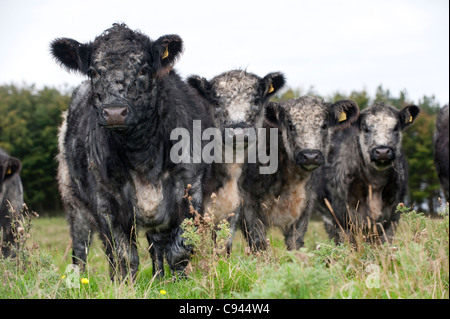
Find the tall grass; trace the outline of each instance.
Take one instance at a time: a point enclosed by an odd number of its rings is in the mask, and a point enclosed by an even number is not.
[[[349,243],[336,245],[326,237],[321,221],[311,220],[304,247],[298,251],[288,252],[284,246],[283,237],[277,230],[269,233],[270,247],[267,251],[257,254],[247,254],[245,241],[239,233],[234,240],[232,253],[228,257],[216,244],[223,245],[226,234],[226,226],[218,241],[214,242],[210,233],[215,230],[207,223],[203,226],[210,228],[200,239],[206,249],[197,245],[185,279],[174,279],[167,268],[165,278],[159,280],[152,276],[151,261],[147,250],[148,246],[142,234],[138,239],[139,252],[141,265],[135,281],[111,281],[107,261],[99,240],[95,240],[90,251],[85,272],[77,274],[71,266],[71,250],[68,227],[64,218],[34,218],[30,220],[26,245],[22,246],[17,258],[0,258],[0,298],[84,298],[88,299],[131,298],[157,298],[161,299],[202,298],[360,298],[394,299],[399,298],[421,298],[432,299],[449,298],[449,220],[448,205],[441,205],[441,218],[430,218],[412,209],[399,206],[399,211],[402,215],[393,243],[378,245],[371,245],[363,242],[357,247]],[[198,228],[193,227],[190,233],[195,234]]]

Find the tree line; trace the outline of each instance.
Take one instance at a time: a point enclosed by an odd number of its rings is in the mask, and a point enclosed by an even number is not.
[[[56,170],[57,138],[58,128],[61,123],[61,112],[67,109],[71,99],[70,89],[60,89],[45,87],[39,90],[33,85],[25,85],[19,86],[11,84],[0,86],[0,147],[6,150],[9,154],[18,158],[22,161],[22,169],[21,176],[24,188],[24,199],[29,208],[41,214],[57,213],[62,211],[56,180]],[[441,106],[436,100],[434,96],[425,96],[417,101],[409,101],[406,91],[402,91],[395,95],[380,85],[376,90],[373,98],[365,89],[344,94],[340,92],[336,92],[330,96],[322,96],[326,101],[333,102],[342,99],[351,99],[357,102],[361,110],[375,102],[384,102],[399,109],[409,104],[417,104],[422,110],[416,122],[403,134],[403,146],[409,165],[409,189],[407,201],[408,206],[414,204],[419,211],[434,211],[437,204],[437,199],[440,195],[440,188],[433,161],[433,139],[436,117]],[[302,95],[308,94],[321,96],[312,88],[305,90],[297,88],[288,88],[277,94],[275,99],[280,100],[296,98]]]

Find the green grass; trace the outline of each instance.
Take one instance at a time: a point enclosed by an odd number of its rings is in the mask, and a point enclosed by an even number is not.
[[[372,246],[364,243],[356,247],[346,244],[336,245],[328,239],[321,221],[311,220],[305,240],[305,247],[298,251],[289,252],[285,249],[282,234],[276,230],[269,232],[270,248],[265,252],[254,255],[246,252],[247,245],[239,233],[233,241],[233,251],[230,257],[221,257],[214,254],[193,257],[187,279],[174,280],[167,267],[165,279],[159,280],[152,277],[151,260],[147,251],[148,245],[142,233],[138,239],[140,270],[134,282],[111,281],[106,258],[99,239],[95,239],[89,254],[86,272],[77,277],[69,271],[71,262],[71,250],[68,224],[63,217],[41,218],[34,219],[27,245],[16,259],[0,259],[0,298],[84,298],[88,299],[137,298],[179,299],[184,298],[293,298],[298,299],[325,298],[371,298],[378,299],[417,298],[434,299],[449,298],[449,220],[447,206],[444,218],[432,219],[414,211],[404,210],[395,239],[391,244]],[[205,259],[210,263],[208,267],[201,266]],[[82,278],[88,279],[89,283],[81,283]],[[68,279],[76,278],[71,286]]]

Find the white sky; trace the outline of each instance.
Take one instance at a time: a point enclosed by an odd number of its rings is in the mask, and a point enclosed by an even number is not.
[[[424,95],[435,95],[438,102],[444,104],[449,102],[449,0],[271,0],[202,0],[146,0],[66,1],[0,0],[0,84],[36,84],[38,88],[45,85],[59,88],[78,85],[84,78],[78,74],[68,74],[54,62],[49,53],[49,43],[56,37],[69,37],[81,42],[91,41],[115,22],[124,22],[131,28],[140,30],[155,40],[160,36],[173,33],[181,35],[185,49],[175,68],[182,77],[196,73],[209,79],[222,72],[236,68],[244,68],[260,76],[275,71],[285,72],[288,87],[306,90],[312,86],[320,94],[326,96],[338,91],[347,94],[354,90],[366,89],[372,98],[375,94],[376,87],[381,84],[395,96],[405,89],[410,100],[416,103]]]

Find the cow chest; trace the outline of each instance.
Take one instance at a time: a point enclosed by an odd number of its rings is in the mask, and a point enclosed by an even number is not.
[[[163,192],[161,183],[159,180],[155,185],[148,182],[137,176],[133,176],[133,181],[135,192],[135,205],[134,207],[137,220],[139,224],[148,225],[155,224],[156,220],[160,220],[162,216],[158,216],[162,214],[162,210],[158,210],[159,205],[163,199]]]
[[[222,187],[215,191],[216,197],[216,203],[213,210],[215,223],[225,219],[238,208],[241,204],[242,200],[238,185],[239,179],[241,175],[242,171],[242,164],[236,163],[231,164],[226,164],[228,169],[229,177],[224,183]],[[212,211],[212,201],[209,197],[204,204],[206,211],[208,211],[208,207]]]
[[[278,196],[270,195],[261,203],[261,208],[268,221],[273,225],[283,229],[292,225],[301,217],[306,205],[306,189],[307,179],[295,183],[291,183],[288,185],[280,192]]]

